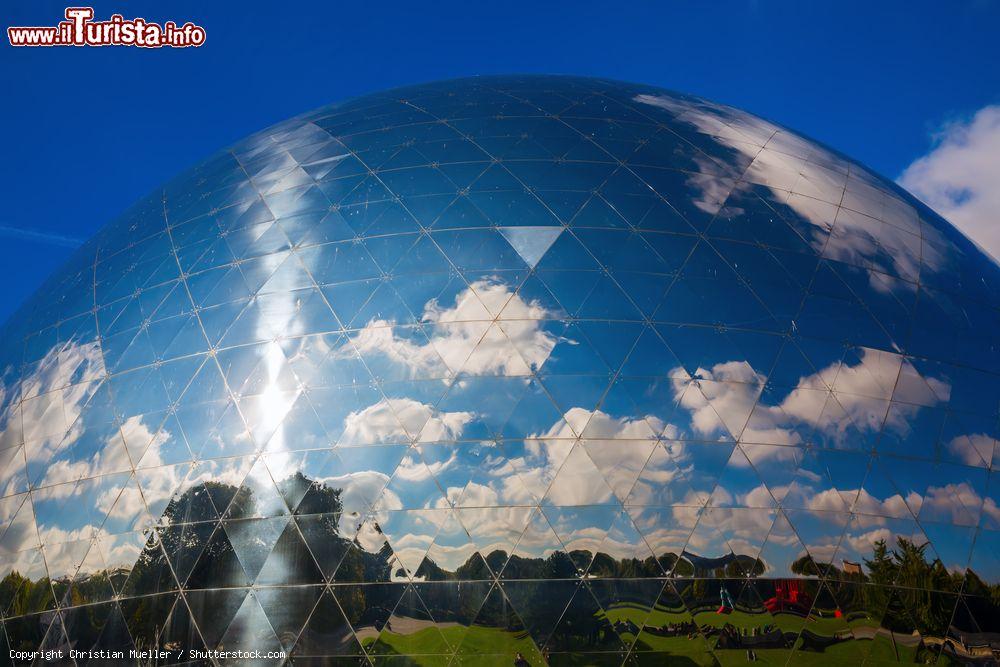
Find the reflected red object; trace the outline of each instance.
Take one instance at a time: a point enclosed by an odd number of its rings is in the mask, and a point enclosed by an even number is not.
[[[810,608],[812,601],[811,597],[801,589],[800,581],[787,579],[775,581],[775,596],[765,601],[764,605],[770,613],[791,609],[806,611]]]

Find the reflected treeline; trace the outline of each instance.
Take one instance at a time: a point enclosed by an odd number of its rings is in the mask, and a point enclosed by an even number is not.
[[[296,473],[276,485],[283,506],[259,502],[252,489],[208,481],[174,497],[132,568],[82,572],[73,578],[33,580],[13,570],[0,583],[0,601],[12,649],[58,648],[64,634],[50,631],[53,623],[65,623],[76,648],[218,646],[239,643],[234,633],[259,631],[243,617],[247,587],[257,586],[255,595],[280,646],[301,655],[330,655],[452,652],[457,641],[440,639],[455,628],[491,632],[496,653],[545,647],[546,653],[600,651],[689,652],[699,642],[712,649],[794,649],[826,653],[850,640],[886,641],[898,659],[903,646],[915,660],[941,650],[970,659],[989,649],[999,636],[988,632],[1000,614],[1000,584],[988,584],[973,572],[955,573],[927,554],[927,547],[899,537],[893,545],[879,540],[863,565],[846,562],[840,567],[805,556],[791,564],[797,579],[767,579],[765,562],[742,554],[709,559],[689,552],[640,559],[620,559],[603,552],[555,550],[546,557],[531,558],[496,550],[482,556],[478,551],[451,572],[425,557],[409,582],[378,524],[344,510],[341,490]],[[64,609],[61,619],[51,612],[58,603]]]

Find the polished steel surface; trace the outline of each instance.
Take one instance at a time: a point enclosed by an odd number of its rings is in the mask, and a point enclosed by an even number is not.
[[[3,334],[0,430],[0,604],[4,649],[210,649],[285,651],[293,664],[720,664],[754,659],[771,664],[831,664],[984,660],[1000,642],[1000,481],[992,471],[1000,396],[1000,268],[941,218],[893,184],[842,155],[756,116],[709,101],[635,84],[581,78],[532,76],[466,79],[388,91],[320,109],[258,133],[181,175],[101,231],[9,322]]]

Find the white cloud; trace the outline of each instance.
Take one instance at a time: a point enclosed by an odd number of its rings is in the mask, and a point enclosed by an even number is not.
[[[11,402],[5,409],[4,421],[10,426],[18,409],[16,398],[19,394],[25,398],[19,405],[23,427],[26,457],[30,471],[36,471],[58,453],[67,449],[82,436],[83,425],[79,418],[85,406],[100,386],[96,380],[104,375],[103,357],[99,343],[95,342],[83,344],[70,342],[62,346],[55,346],[44,356],[33,371],[25,377],[11,395]]]
[[[695,374],[697,386],[689,387],[688,381],[676,378],[672,380],[675,395],[680,405],[691,412],[691,424],[697,432],[704,435],[719,431],[727,431],[735,436],[740,435],[751,412],[766,378],[753,370],[745,361],[730,361],[713,365],[711,369],[698,368]]]
[[[850,509],[856,513],[867,515],[867,522],[881,523],[881,517],[908,518],[912,516],[911,511],[907,505],[919,507],[921,500],[920,495],[914,492],[909,493],[905,501],[898,493],[881,500],[873,496],[866,489],[845,489],[829,488],[813,495],[809,500],[807,506],[809,510],[835,512],[845,510],[844,499],[849,498],[854,498],[854,504]]]
[[[996,257],[1000,255],[1000,191],[996,184],[1000,181],[1000,105],[990,105],[979,110],[970,119],[949,123],[936,134],[933,147],[929,153],[913,162],[899,177],[900,184],[945,217]]]
[[[463,487],[453,486],[444,489],[447,499],[441,498],[434,506],[438,508],[459,507],[459,518],[474,540],[487,552],[495,548],[509,550],[526,526],[531,505],[544,495],[546,504],[565,507],[605,503],[611,499],[611,492],[595,463],[607,470],[613,469],[623,475],[637,475],[648,457],[655,435],[652,428],[660,430],[665,426],[657,418],[648,416],[644,419],[615,418],[603,412],[572,408],[562,419],[542,434],[534,434],[525,440],[525,456],[514,458],[492,472],[497,479],[486,484],[471,481]],[[613,444],[624,442],[633,445],[619,449],[617,459],[592,461],[588,446],[599,452],[602,444]],[[561,534],[565,541],[586,540],[595,547],[604,537],[604,533],[586,534],[586,528],[568,528]],[[540,554],[552,545],[542,536],[526,537],[520,549],[529,551],[538,546]],[[606,546],[620,551],[637,550],[639,546],[615,542]],[[599,440],[578,440],[577,431],[593,433]],[[452,463],[450,458],[442,467],[446,468]]]
[[[542,434],[534,434],[524,442],[529,457],[512,460],[511,464],[519,471],[520,484],[515,484],[513,478],[506,479],[504,499],[509,502],[530,502],[525,490],[541,495],[545,493],[548,503],[558,506],[570,506],[606,502],[610,496],[608,483],[623,496],[628,494],[630,483],[638,476],[650,454],[650,447],[642,444],[655,438],[667,425],[655,416],[648,415],[643,418],[618,418],[601,411],[574,407],[567,411],[562,419]],[[576,440],[577,434],[582,434],[585,440]],[[627,444],[621,447],[614,446],[623,442]]]
[[[521,537],[527,526],[533,511],[531,507],[474,507],[457,509],[457,516],[467,532],[482,554],[487,554],[495,550],[503,550],[509,552]]]
[[[115,565],[125,564],[134,548],[126,545],[130,537],[109,532],[136,531],[147,521],[146,506],[135,482],[127,479],[132,465],[122,432],[126,433],[137,454],[156,439],[169,437],[169,433],[158,434],[143,423],[140,416],[130,417],[121,428],[108,428],[106,432],[96,431],[85,448],[80,446],[88,428],[83,417],[105,374],[101,349],[98,342],[84,343],[71,341],[51,348],[22,380],[6,392],[3,420],[8,430],[20,409],[25,425],[24,459],[14,456],[4,477],[6,491],[13,491],[22,480],[23,459],[39,483],[29,504],[53,502],[44,521],[39,518],[37,537],[22,543],[9,530],[4,541],[5,548],[24,549],[40,538],[46,546],[45,558],[50,572],[71,573],[86,553],[91,538],[96,535],[119,544],[109,546],[105,558],[112,558]],[[179,481],[175,479],[172,488],[159,490],[167,500]],[[102,566],[96,556],[88,556],[88,567]],[[63,508],[58,514],[52,514],[54,506]]]
[[[564,414],[563,419],[555,424],[543,435],[532,435],[531,438],[554,439],[560,440],[575,438],[577,433],[588,439],[624,439],[628,440],[654,438],[664,430],[666,424],[658,418],[650,415],[643,418],[614,417],[600,410],[591,411],[580,407],[573,407]]]
[[[909,420],[922,406],[899,402],[890,414],[888,409],[902,369],[912,374],[912,369],[902,356],[895,353],[864,348],[856,364],[836,361],[812,374],[801,377],[788,395],[776,406],[757,401],[766,378],[741,361],[722,362],[707,369],[699,367],[695,372],[696,381],[673,380],[674,394],[680,405],[690,411],[692,425],[696,432],[706,436],[727,431],[744,443],[776,445],[800,445],[803,437],[793,428],[797,424],[807,424],[820,429],[839,442],[851,427],[876,431],[888,425],[905,434],[908,430]],[[933,377],[925,377],[924,381],[929,390],[922,400],[930,405],[949,399],[951,390],[950,384]],[[759,463],[765,458],[782,455],[781,447],[754,448],[754,462]]]
[[[946,444],[946,448],[960,460],[967,465],[979,467],[989,467],[992,461],[995,442],[994,438],[986,434],[973,434],[956,436]]]
[[[879,430],[887,418],[888,402],[892,395],[904,360],[899,354],[871,349],[865,349],[858,364],[852,366],[837,362],[819,371],[816,375],[801,379],[798,385],[780,406],[785,414],[830,430],[843,430],[848,424]],[[897,428],[906,428],[906,420],[919,410],[919,406],[901,404],[888,418]],[[937,378],[925,378],[935,396],[949,397],[951,387]],[[826,391],[813,389],[819,385],[835,390],[839,411],[824,409],[829,397]]]
[[[398,495],[385,488],[391,478],[387,474],[374,470],[359,470],[348,474],[321,478],[315,481],[325,484],[330,487],[341,490],[340,498],[346,511],[365,511],[375,502],[379,511],[385,511],[401,509],[403,504]]]
[[[407,398],[393,398],[380,401],[359,411],[350,412],[344,420],[344,431],[341,439],[342,443],[354,445],[393,442],[402,443],[418,437],[423,441],[454,440],[459,436],[465,425],[473,419],[473,412],[437,412],[429,405]]]
[[[49,462],[41,486],[59,485],[66,490],[67,496],[73,487],[66,483],[98,476],[130,471],[132,463],[118,431],[116,429],[89,458],[67,460],[61,459]],[[146,444],[152,443],[154,436],[159,443],[170,438],[169,432],[153,433],[142,421],[142,416],[132,416],[121,426],[122,430],[127,430],[132,436]],[[107,511],[118,497],[116,496],[108,498],[102,497],[104,504],[100,505],[100,509]],[[159,460],[151,460],[152,465],[158,464]],[[158,459],[158,456],[151,456],[150,459]]]
[[[879,178],[855,165],[848,166],[840,157],[767,121],[730,107],[705,101],[685,100],[659,95],[637,95],[634,101],[666,110],[698,132],[710,136],[719,146],[691,156],[697,170],[688,177],[687,184],[700,195],[693,202],[702,211],[715,216],[733,193],[763,187],[770,189],[774,199],[781,202],[812,227],[807,239],[814,249],[829,258],[899,276],[915,285],[922,264],[936,269],[941,266],[943,258],[933,245],[920,243],[917,234],[922,232],[925,239],[937,239],[935,230],[918,228],[916,209],[887,191]],[[888,289],[884,282],[872,276],[870,286],[883,293]],[[730,213],[741,212],[730,203]]]
[[[839,554],[843,560],[870,558],[874,544],[879,541],[884,541],[889,548],[895,547],[896,535],[893,531],[887,528],[878,528],[862,533],[847,533],[843,538]],[[811,545],[808,549],[810,553],[827,551],[829,550],[815,549]]]
[[[444,461],[435,461],[428,465],[418,457],[408,453],[401,461],[394,474],[394,478],[409,482],[423,482],[448,470],[457,463],[458,459],[457,451],[452,451],[449,457]]]
[[[84,239],[64,235],[56,233],[19,227],[8,225],[0,225],[0,236],[70,248],[76,248],[84,243]]]
[[[449,487],[446,492],[447,500],[443,498],[437,502],[436,507],[441,508],[452,506],[468,507],[491,508],[500,505],[500,496],[495,490],[487,486],[475,482],[471,482],[463,488],[455,487]]]
[[[556,337],[541,329],[540,322],[551,316],[550,312],[537,302],[527,302],[519,295],[513,293],[507,285],[491,280],[478,280],[456,295],[453,307],[444,307],[435,300],[426,303],[421,319],[430,339],[409,338],[399,335],[407,328],[394,329],[395,323],[387,320],[371,320],[337,353],[348,358],[355,356],[355,349],[363,355],[378,353],[410,370],[412,377],[447,378],[452,374],[521,376],[530,374],[532,368],[540,367],[550,355],[557,342]]]

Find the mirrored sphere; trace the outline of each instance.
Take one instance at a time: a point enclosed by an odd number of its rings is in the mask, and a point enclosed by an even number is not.
[[[216,154],[142,200],[92,238],[5,326],[0,358],[0,661],[12,650],[121,651],[132,664],[248,664],[236,651],[261,652],[254,664],[578,665],[766,663],[827,665],[989,661],[1000,644],[1000,477],[992,470],[1000,397],[1000,268],[947,222],[891,182],[814,141],[735,108],[643,85],[572,77],[479,77],[415,86],[332,105],[276,125]],[[162,650],[154,663],[127,652]],[[189,649],[232,652],[204,659]]]

